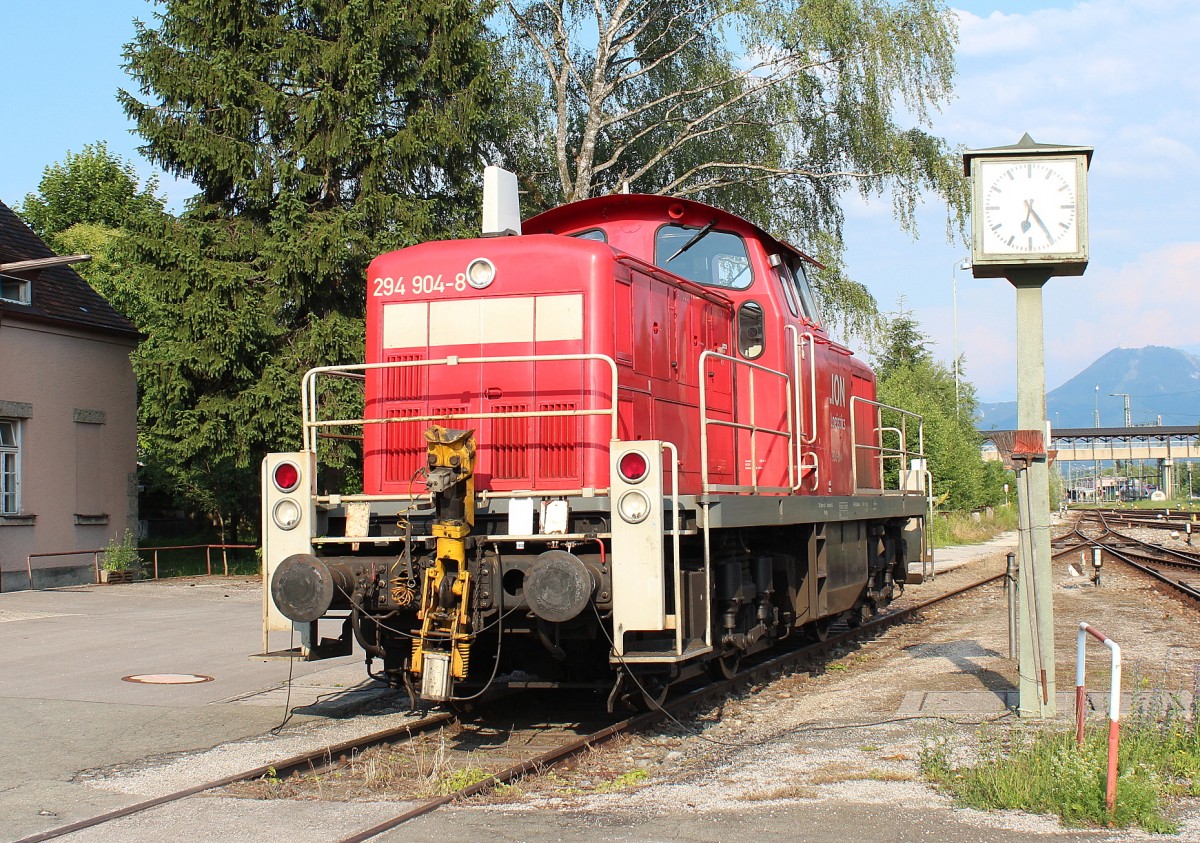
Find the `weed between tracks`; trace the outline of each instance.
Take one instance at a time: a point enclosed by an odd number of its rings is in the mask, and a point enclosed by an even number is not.
[[[489,762],[486,752],[464,752],[453,748],[455,733],[445,730],[436,734],[422,736],[394,747],[387,745],[371,748],[346,760],[342,766],[323,774],[280,777],[272,770],[259,780],[230,786],[229,794],[248,798],[347,801],[364,799],[405,800],[426,799],[449,794],[488,779],[510,762]],[[558,795],[574,795],[614,793],[644,786],[650,782],[651,774],[627,754],[625,760],[630,766],[616,767],[601,760],[594,750],[587,750],[560,771],[552,770],[542,775],[538,787]],[[525,797],[525,781],[497,785],[474,799],[491,802],[513,801]],[[610,743],[619,746],[634,746],[630,738],[619,738]]]
[[[232,795],[264,799],[350,800],[363,798],[410,799],[428,798],[448,794],[487,779],[493,773],[479,764],[474,753],[456,753],[448,743],[455,737],[443,730],[434,735],[422,736],[394,747],[386,744],[366,750],[350,758],[340,767],[319,775],[300,775],[281,778],[272,771],[257,781],[231,786]]]

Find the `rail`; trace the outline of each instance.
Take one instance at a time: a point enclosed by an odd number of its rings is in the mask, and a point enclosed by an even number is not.
[[[704,494],[715,492],[752,493],[789,493],[795,489],[796,477],[795,441],[791,380],[787,374],[764,366],[710,350],[706,350],[699,355],[700,389],[699,399],[702,490]],[[749,419],[747,423],[710,417],[708,411],[707,378],[703,377],[707,361],[713,359],[725,361],[733,367],[742,367],[748,371],[748,389]],[[709,473],[709,426],[748,431],[749,437],[750,484],[711,484]],[[782,380],[785,401],[786,429],[759,426],[755,382],[755,373]],[[762,436],[785,438],[788,463],[787,486],[760,486],[759,481],[760,467],[758,462],[757,439]],[[735,467],[735,480],[739,476]],[[731,413],[732,418],[737,418],[736,413]]]
[[[458,420],[536,418],[563,416],[573,417],[603,415],[610,416],[611,439],[616,439],[618,434],[617,396],[618,392],[618,369],[615,360],[603,354],[565,354],[561,355],[523,355],[488,357],[461,357],[453,355],[433,360],[417,360],[318,367],[308,370],[304,376],[301,389],[304,448],[316,454],[322,428],[354,427],[372,424],[390,424]],[[583,361],[588,360],[607,363],[611,374],[608,408],[577,410],[547,411],[442,413],[416,416],[318,420],[315,415],[318,404],[317,380],[322,376],[364,380],[368,371],[440,366],[479,365],[506,363],[537,363]]]
[[[925,461],[923,421],[921,416],[913,412],[858,396],[852,396],[850,400],[850,422],[852,441],[851,455],[855,494],[899,495],[926,494],[925,483],[927,472],[923,469],[906,468],[915,459]],[[861,443],[857,441],[859,431],[856,410],[859,405],[866,405],[872,413],[872,431],[875,436],[875,443]],[[876,458],[876,486],[866,487],[860,485],[859,467],[860,451],[865,451]],[[888,489],[886,483],[887,463],[890,459],[897,461],[897,489]],[[909,425],[915,422],[917,429],[917,444],[915,452],[909,448]],[[896,413],[899,421],[896,426],[883,426],[883,412]],[[895,448],[884,445],[884,433],[895,433],[898,441]],[[911,481],[914,473],[920,476],[920,482],[913,489]]]

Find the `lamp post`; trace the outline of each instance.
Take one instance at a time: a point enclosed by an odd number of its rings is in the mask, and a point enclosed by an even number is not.
[[[1100,389],[1098,383],[1095,387],[1095,399],[1094,422],[1094,428],[1100,428],[1100,418],[1098,406],[1099,391]]]
[[[1124,393],[1110,393],[1110,397],[1124,397],[1124,426],[1127,428],[1131,427],[1131,395]]]
[[[960,377],[957,320],[957,271],[970,269],[973,265],[969,259],[957,260],[952,267],[952,296],[953,318],[953,369],[955,388],[955,403],[956,419],[959,415],[960,395]]]

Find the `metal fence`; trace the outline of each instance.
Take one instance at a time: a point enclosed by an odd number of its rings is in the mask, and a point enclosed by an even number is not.
[[[204,550],[204,567],[206,576],[213,576],[215,563],[219,568],[218,573],[228,577],[230,566],[229,550],[258,550],[260,546],[252,544],[195,544],[185,545],[141,547],[137,548],[143,567],[147,567],[152,579],[160,579],[160,555],[171,551]],[[56,570],[53,568],[34,568],[31,561],[36,558],[55,558],[79,556],[91,556],[95,584],[101,584],[102,556],[107,552],[107,548],[70,551],[44,552],[29,554],[26,560],[26,571],[29,588],[34,588],[34,576],[36,571]],[[0,590],[3,589],[3,573],[0,571]],[[214,551],[220,551],[220,556],[214,559]],[[145,561],[144,554],[150,554],[149,562]]]

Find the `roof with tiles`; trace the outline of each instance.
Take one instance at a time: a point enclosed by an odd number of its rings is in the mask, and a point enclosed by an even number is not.
[[[81,329],[135,338],[140,335],[134,325],[118,312],[77,273],[68,265],[29,272],[5,274],[30,280],[30,304],[22,304],[0,299],[0,320],[23,317],[39,321],[66,323]],[[55,256],[53,251],[4,203],[0,201],[0,264]]]

